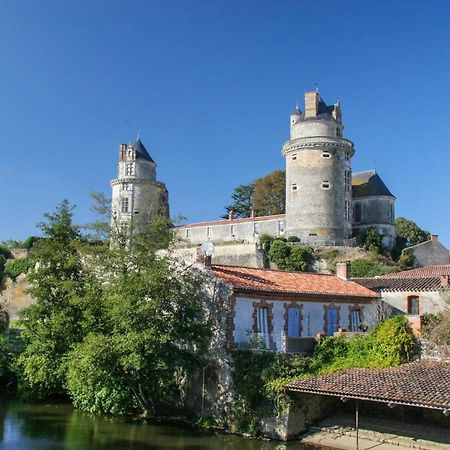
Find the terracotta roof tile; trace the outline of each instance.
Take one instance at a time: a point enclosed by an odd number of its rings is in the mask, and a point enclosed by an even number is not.
[[[424,360],[406,364],[399,367],[383,369],[350,369],[345,371],[327,375],[314,376],[306,379],[297,380],[288,384],[285,389],[292,391],[320,394],[398,404],[446,410],[450,408],[450,363],[446,362],[428,361]]]
[[[353,278],[353,281],[365,287],[379,291],[435,291],[440,289],[444,289],[440,277],[418,278],[406,278],[402,277],[398,278],[372,277],[374,278]]]
[[[367,299],[379,298],[376,293],[352,281],[348,281],[341,279],[336,276],[301,272],[292,272],[276,270],[260,269],[244,267],[219,265],[214,265],[210,271],[212,274],[231,285],[236,289],[247,291],[263,291],[274,293],[313,294],[335,296],[359,297]]]
[[[445,265],[435,265],[413,269],[405,271],[384,275],[383,278],[418,278],[437,277],[445,275],[450,275],[450,264]]]

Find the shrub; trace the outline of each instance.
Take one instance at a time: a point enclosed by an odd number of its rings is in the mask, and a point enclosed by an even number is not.
[[[30,267],[30,263],[28,259],[24,258],[25,259],[11,259],[6,262],[4,268],[5,275],[14,280],[21,274],[27,273]]]
[[[300,242],[300,238],[296,236],[290,236],[289,238],[288,236],[287,242]]]
[[[364,240],[363,247],[370,252],[376,254],[380,254],[383,249],[382,241],[382,237],[378,231],[374,228],[369,228],[364,236]]]
[[[268,253],[268,257],[270,261],[276,264],[279,269],[286,269],[287,265],[287,259],[290,255],[291,251],[291,248],[286,242],[279,239],[275,239],[272,244]]]
[[[312,259],[312,253],[309,248],[303,247],[296,245],[291,248],[291,252],[287,259],[286,264],[286,269],[296,271],[307,271],[308,265]]]
[[[361,258],[360,259],[356,259],[351,262],[351,269],[353,277],[371,277],[381,275],[382,271],[379,265],[376,263],[367,259]]]
[[[398,264],[401,270],[407,270],[412,268],[414,264],[414,256],[412,253],[406,252],[402,252],[402,253],[398,261]]]

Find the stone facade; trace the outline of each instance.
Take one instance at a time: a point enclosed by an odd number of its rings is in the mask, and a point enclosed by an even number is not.
[[[156,180],[156,164],[151,157],[139,139],[133,144],[120,144],[119,149],[118,178],[111,180],[112,194],[112,226],[119,229],[147,222],[153,216],[158,215],[169,216],[168,192],[164,184]]]

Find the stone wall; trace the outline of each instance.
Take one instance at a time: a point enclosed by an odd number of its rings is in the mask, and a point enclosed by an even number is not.
[[[8,278],[4,280],[3,288],[0,293],[0,302],[8,313],[10,318],[14,320],[19,318],[19,313],[20,311],[34,302],[33,298],[27,293],[29,286],[26,274],[20,274],[17,278],[15,282]]]

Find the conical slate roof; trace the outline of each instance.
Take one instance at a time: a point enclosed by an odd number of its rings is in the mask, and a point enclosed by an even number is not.
[[[367,171],[354,173],[352,175],[352,188],[353,198],[361,197],[374,196],[390,196],[395,198],[393,194],[389,190],[379,176],[375,169]]]
[[[141,141],[140,139],[137,139],[135,143],[131,144],[131,146],[135,149],[136,153],[136,158],[139,159],[143,159],[153,163],[156,164],[154,160],[153,160]]]

